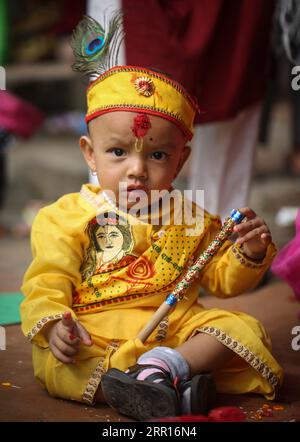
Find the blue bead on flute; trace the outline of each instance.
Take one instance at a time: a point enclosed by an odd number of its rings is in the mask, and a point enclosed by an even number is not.
[[[230,215],[230,218],[237,224],[241,223],[241,222],[245,217],[246,216],[242,214],[242,213],[235,209],[233,209]]]

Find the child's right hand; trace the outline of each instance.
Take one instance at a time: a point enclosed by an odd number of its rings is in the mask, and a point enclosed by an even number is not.
[[[60,361],[67,364],[71,363],[75,363],[73,356],[78,353],[80,342],[88,346],[92,345],[91,337],[83,325],[78,321],[74,321],[70,312],[65,312],[63,318],[54,324],[48,331],[46,336],[48,340],[50,349],[56,358]]]

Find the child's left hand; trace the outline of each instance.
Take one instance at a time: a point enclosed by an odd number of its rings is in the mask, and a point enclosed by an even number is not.
[[[243,251],[249,258],[257,260],[262,259],[265,257],[268,246],[272,241],[272,237],[268,227],[265,222],[261,217],[257,216],[255,212],[251,208],[246,207],[238,210],[246,216],[245,220],[239,224],[234,227],[234,232],[238,233],[238,238],[236,241],[237,244],[243,245]]]

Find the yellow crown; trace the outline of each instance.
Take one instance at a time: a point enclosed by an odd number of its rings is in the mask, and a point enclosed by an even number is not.
[[[86,123],[105,113],[123,110],[123,111],[140,112],[153,115],[156,115],[171,121],[179,127],[190,140],[193,135],[193,123],[198,107],[195,100],[186,92],[180,84],[173,80],[162,74],[142,67],[126,66],[120,66],[110,69],[91,83],[87,90],[88,110],[86,117]]]

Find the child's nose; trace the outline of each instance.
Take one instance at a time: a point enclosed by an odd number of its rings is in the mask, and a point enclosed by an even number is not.
[[[146,164],[143,158],[137,157],[136,157],[131,160],[130,165],[130,166],[127,173],[129,178],[138,178],[147,179],[147,169]]]

